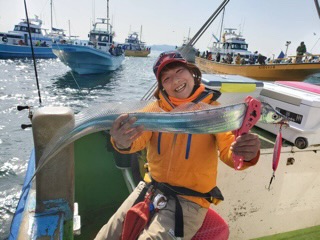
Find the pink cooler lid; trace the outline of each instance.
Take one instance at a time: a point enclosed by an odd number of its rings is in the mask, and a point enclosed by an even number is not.
[[[318,94],[320,94],[320,86],[318,86],[313,84],[302,82],[284,81],[276,81],[275,83],[280,85],[292,87],[298,89],[299,89],[310,92]]]

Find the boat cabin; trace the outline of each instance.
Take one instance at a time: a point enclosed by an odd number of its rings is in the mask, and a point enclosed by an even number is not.
[[[125,43],[123,44],[121,44],[122,49],[127,50],[137,51],[146,50],[146,46],[144,42],[141,41],[141,39],[139,39],[139,36],[137,32],[132,32],[134,33],[129,34],[128,38],[125,39]]]
[[[221,41],[217,40],[210,49],[210,52],[212,52],[212,56],[215,60],[215,58],[218,52],[220,53],[221,57],[221,59],[226,57],[228,53],[233,57],[234,57],[239,53],[241,57],[248,61],[251,55],[255,55],[250,51],[248,51],[248,45],[245,40],[245,39],[240,33],[238,34],[234,31],[238,30],[234,28],[224,28],[225,31],[222,37]]]
[[[65,37],[64,30],[60,29],[53,28],[49,34],[42,26],[42,21],[37,16],[33,19],[29,19],[29,27],[28,28],[28,23],[26,19],[22,19],[22,21],[15,25],[13,31],[8,31],[8,33],[3,33],[5,32],[0,33],[0,42],[9,45],[30,45],[29,37],[28,34],[30,26],[31,37],[35,46],[51,46],[53,41],[59,41]]]
[[[113,25],[109,24],[109,19],[104,18],[100,18],[98,19],[102,21],[101,22],[97,22],[93,24],[93,28],[90,32],[88,36],[89,38],[89,45],[93,45],[94,47],[99,46],[110,47],[113,43],[113,39],[112,26]]]

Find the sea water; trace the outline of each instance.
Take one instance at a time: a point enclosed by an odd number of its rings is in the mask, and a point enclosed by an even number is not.
[[[8,238],[10,224],[17,205],[22,187],[30,153],[33,147],[32,132],[30,128],[23,130],[20,128],[21,124],[29,124],[28,111],[17,111],[17,105],[27,105],[35,108],[39,108],[39,99],[33,63],[31,60],[0,60],[0,240]],[[69,68],[64,65],[57,59],[45,60],[37,60],[37,66],[42,106],[67,106],[72,108],[76,112],[99,103],[124,101],[133,99],[137,100],[141,98],[153,84],[156,80],[152,70],[153,63],[160,52],[153,51],[149,57],[143,58],[126,57],[124,63],[118,70],[108,74],[81,76],[71,72]],[[320,84],[320,76],[314,76],[305,81]]]
[[[35,109],[40,107],[34,68],[32,60],[0,60],[0,240],[6,239],[8,237],[11,220],[18,202],[30,154],[33,147],[32,133],[31,128],[21,129],[21,124],[30,124],[28,117],[28,110],[17,111],[17,105],[31,106]],[[147,58],[142,58],[126,57],[121,67],[117,70],[108,74],[93,75],[81,76],[71,72],[69,68],[56,59],[44,60],[36,60],[42,105],[43,106],[67,106],[78,112],[85,108],[101,103],[110,102],[115,102],[133,99],[138,100],[142,98],[149,88],[153,85],[156,80],[152,70],[153,63],[160,52],[153,51]]]

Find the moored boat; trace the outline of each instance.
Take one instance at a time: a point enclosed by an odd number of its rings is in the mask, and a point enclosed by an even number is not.
[[[269,81],[285,80],[286,81],[302,81],[308,77],[314,74],[320,73],[320,62],[302,63],[272,63],[263,65],[257,64],[252,65],[248,64],[240,65],[242,64],[231,64],[218,62],[199,57],[196,57],[196,64],[203,72],[208,73],[215,73],[224,74],[239,75],[251,78],[258,80]]]
[[[79,74],[93,74],[106,73],[118,69],[121,65],[124,59],[124,55],[123,51],[120,46],[114,43],[114,35],[112,31],[112,26],[109,22],[109,11],[107,11],[107,18],[99,18],[102,21],[94,23],[93,28],[89,34],[89,40],[88,44],[80,45],[76,43],[70,44],[53,44],[52,48],[55,55],[59,58],[61,62],[68,66],[75,72]]]
[[[226,28],[221,41],[217,39],[209,50],[207,56],[197,57],[195,61],[197,66],[205,73],[216,73],[223,74],[240,75],[258,80],[269,81],[283,80],[288,81],[302,81],[311,75],[320,73],[320,64],[318,55],[305,56],[302,62],[296,61],[294,56],[276,59],[273,61],[265,61],[266,57],[260,54],[252,52],[248,50],[248,44],[240,33],[239,34],[235,33],[236,29],[230,28]],[[235,61],[238,54],[239,56],[239,60]]]
[[[190,35],[190,29],[189,27],[188,37],[187,37],[183,39],[183,43],[179,48],[178,46],[176,50],[180,52],[185,59],[189,62],[194,63],[195,61],[195,56],[197,55],[198,51],[197,49],[192,46],[188,44],[191,40]]]
[[[110,137],[108,133],[103,131],[84,136],[63,150],[36,174],[34,183],[28,185],[36,167],[40,166],[39,160],[43,151],[56,131],[74,119],[74,114],[70,108],[40,108],[34,112],[32,123],[35,146],[35,152],[29,160],[29,167],[22,195],[12,225],[10,239],[35,239],[40,236],[61,239],[73,239],[73,226],[75,226],[75,239],[93,239],[101,227],[110,217],[139,181],[144,172],[139,166],[143,163],[143,153],[132,155],[121,155],[114,151],[109,141]],[[269,182],[272,171],[271,167],[274,141],[274,136],[255,128],[263,142],[259,164],[255,168],[237,173],[220,163],[218,180],[224,193],[226,201],[213,208],[227,220],[230,230],[230,239],[250,239],[320,225],[320,220],[318,214],[320,208],[319,195],[320,178],[318,172],[320,160],[320,145],[310,146],[303,150],[297,148],[289,144],[284,144],[281,153],[280,165],[276,174],[277,177],[269,192],[265,187]],[[263,89],[261,82],[255,81],[245,82],[241,88],[234,88],[233,83],[240,85],[246,78],[229,76],[226,80],[224,76],[204,75],[204,83],[211,88],[219,90],[224,94],[233,94],[240,98],[245,95],[259,95]],[[79,205],[79,212],[73,216],[74,210],[75,205]],[[235,89],[241,89],[238,96]],[[231,99],[228,95],[222,101]],[[298,217],[304,221],[297,221]]]
[[[0,32],[0,59],[25,58],[31,58],[32,56],[30,41],[28,35],[28,24],[26,19],[24,19],[15,26],[13,31],[5,32]],[[32,42],[35,47],[34,48],[35,58],[56,58],[52,51],[51,46],[54,41],[60,41],[63,36],[59,35],[52,36],[47,33],[42,27],[42,21],[37,17],[33,19],[29,19],[29,23],[30,27]]]
[[[147,57],[150,53],[150,48],[147,47],[145,43],[146,42],[141,41],[142,30],[142,26],[140,32],[140,38],[139,35],[137,32],[130,33],[128,36],[129,37],[125,39],[125,43],[121,44],[122,50],[123,48],[125,52],[125,56],[142,57]]]

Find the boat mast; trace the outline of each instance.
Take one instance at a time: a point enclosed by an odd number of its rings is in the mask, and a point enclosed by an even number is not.
[[[71,38],[71,31],[70,24],[70,20],[68,20],[69,30],[69,41]]]
[[[111,34],[109,31],[109,0],[107,0],[107,32],[109,32]]]
[[[52,2],[52,0],[50,1],[50,5],[51,9],[50,7],[51,11],[51,32],[52,30],[53,26],[53,22],[52,15],[53,17],[52,11],[53,7]]]
[[[95,0],[93,0],[92,3],[92,16],[93,14],[92,19],[93,17],[92,25],[94,25],[95,21]]]
[[[140,43],[142,39],[142,26],[141,24],[140,33]]]
[[[221,42],[222,32],[223,28],[224,16],[225,12],[225,8],[223,8],[222,18],[221,22],[220,31],[219,42]]]

